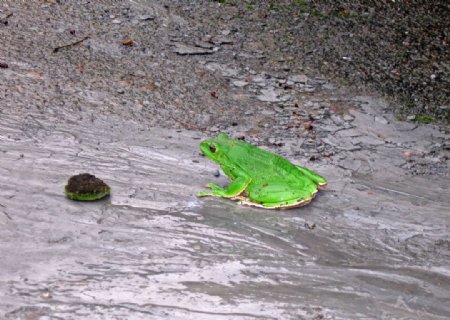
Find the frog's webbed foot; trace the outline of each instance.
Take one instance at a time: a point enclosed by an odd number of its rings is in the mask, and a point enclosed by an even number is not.
[[[208,183],[206,186],[206,187],[212,189],[195,193],[197,197],[210,196],[216,196],[221,197],[224,192],[225,194],[226,189],[213,183]]]
[[[208,188],[214,191],[215,190],[225,190],[224,188],[220,186],[213,183],[209,183],[205,186]]]
[[[225,188],[219,186],[213,183],[208,183],[207,187],[212,189],[208,191],[197,192],[197,196],[201,197],[204,196],[214,196],[221,197],[232,198],[241,194],[245,189],[252,179],[246,176],[241,176],[236,179]]]

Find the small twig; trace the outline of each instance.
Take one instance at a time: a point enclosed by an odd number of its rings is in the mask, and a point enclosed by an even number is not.
[[[12,220],[11,216],[6,212],[4,211],[1,212],[10,220]]]
[[[54,54],[55,53],[59,51],[61,49],[72,46],[79,44],[86,40],[90,38],[90,36],[86,36],[81,39],[74,42],[57,47],[53,49]]]
[[[13,14],[14,13],[9,13],[5,16],[0,18],[0,23],[5,24],[3,25],[8,25],[8,18],[10,18]]]

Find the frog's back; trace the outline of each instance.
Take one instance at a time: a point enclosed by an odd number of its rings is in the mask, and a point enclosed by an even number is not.
[[[237,165],[250,175],[251,175],[253,179],[263,180],[270,179],[279,179],[284,181],[289,180],[296,181],[300,172],[296,166],[282,157],[242,141],[230,140],[232,147],[230,148],[229,155]]]

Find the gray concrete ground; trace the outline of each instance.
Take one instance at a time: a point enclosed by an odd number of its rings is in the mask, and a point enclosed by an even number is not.
[[[449,128],[398,121],[388,112],[389,106],[379,98],[361,96],[338,87],[325,77],[314,77],[293,57],[280,57],[276,63],[269,57],[277,30],[257,37],[225,26],[226,16],[216,17],[214,9],[220,10],[220,4],[211,1],[211,19],[198,20],[189,10],[173,12],[170,1],[101,1],[5,1],[0,4],[0,37],[6,40],[0,49],[0,220],[0,318],[15,319],[447,319],[450,315],[450,265]],[[329,187],[306,207],[279,212],[245,207],[224,199],[208,198],[197,199],[194,194],[210,181],[226,185],[229,180],[222,174],[217,177],[217,166],[198,154],[199,141],[223,131],[283,155],[295,162],[310,167],[329,179]],[[63,188],[68,176],[87,171],[105,180],[113,189],[110,199],[94,203],[71,202],[64,197]]]

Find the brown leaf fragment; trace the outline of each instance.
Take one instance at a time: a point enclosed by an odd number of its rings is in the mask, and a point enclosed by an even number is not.
[[[126,38],[128,39],[124,39],[122,42],[123,45],[126,46],[132,46],[134,45],[134,41],[130,38]]]
[[[309,130],[308,131],[312,129],[313,127],[312,123],[314,122],[312,121],[308,121],[306,122],[305,122],[304,126],[305,130]]]
[[[154,82],[150,82],[146,84],[145,87],[145,88],[150,90],[154,90],[158,88],[158,84],[157,86]]]
[[[80,64],[76,66],[75,69],[80,73],[84,73],[85,69],[85,68],[83,64]]]

